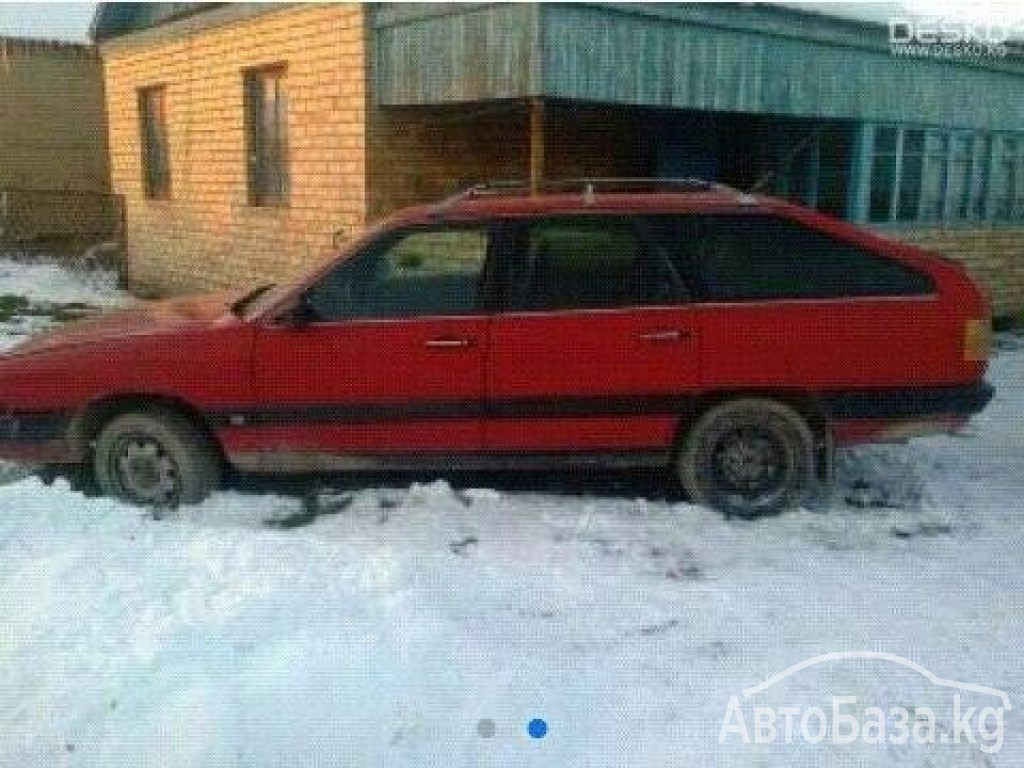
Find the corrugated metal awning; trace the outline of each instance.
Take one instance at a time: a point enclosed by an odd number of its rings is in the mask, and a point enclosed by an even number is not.
[[[384,4],[373,9],[374,97],[380,105],[424,105],[536,97],[643,106],[1003,130],[1024,130],[1024,61],[1014,55],[939,60],[895,55],[889,45],[887,26],[767,5],[581,3],[501,4]]]

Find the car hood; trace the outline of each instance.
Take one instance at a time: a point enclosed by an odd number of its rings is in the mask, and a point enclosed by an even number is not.
[[[179,331],[192,328],[209,326],[231,315],[230,306],[238,297],[237,292],[158,301],[141,301],[126,308],[103,313],[94,317],[70,323],[59,328],[34,335],[8,351],[8,355],[32,354],[71,346]]]

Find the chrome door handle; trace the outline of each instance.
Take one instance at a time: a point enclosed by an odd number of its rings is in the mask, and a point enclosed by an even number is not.
[[[685,337],[689,337],[691,333],[673,329],[671,330],[663,330],[641,333],[639,338],[644,341],[661,342],[669,342],[678,341]]]
[[[473,340],[465,338],[437,338],[424,341],[424,346],[431,348],[465,348],[471,346]]]

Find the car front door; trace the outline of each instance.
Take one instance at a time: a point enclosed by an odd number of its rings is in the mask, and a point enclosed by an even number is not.
[[[488,320],[479,305],[491,237],[489,225],[437,225],[386,234],[324,276],[301,299],[307,323],[262,326],[257,333],[254,352],[254,378],[261,405],[250,439],[250,450],[259,453],[259,465],[266,469],[337,469],[419,461],[446,454],[478,451],[482,446],[482,408]]]
[[[584,455],[629,454],[634,461],[645,453],[655,460],[663,459],[673,440],[681,405],[699,385],[699,342],[696,315],[673,268],[644,240],[642,226],[625,216],[579,215],[517,222],[510,237],[506,308],[493,319],[487,381],[489,404],[484,443],[493,452]]]

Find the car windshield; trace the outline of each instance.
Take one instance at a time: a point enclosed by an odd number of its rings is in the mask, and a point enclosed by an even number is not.
[[[369,241],[388,228],[389,220],[384,220],[376,225],[356,231],[352,239],[343,247],[341,252],[332,252],[324,259],[311,267],[307,265],[297,270],[291,275],[277,283],[265,284],[244,295],[232,305],[232,312],[243,319],[249,319],[258,316],[275,305],[298,284],[304,282],[312,276],[322,273],[333,263],[347,259],[349,255],[356,253]]]

